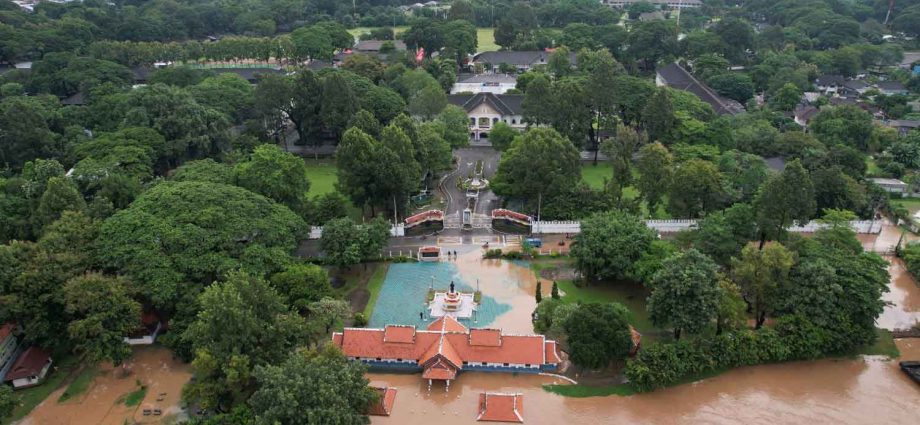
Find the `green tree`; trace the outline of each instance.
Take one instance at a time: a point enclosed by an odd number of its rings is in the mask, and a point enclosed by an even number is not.
[[[542,74],[538,74],[527,86],[522,104],[523,112],[523,118],[527,123],[535,125],[545,124],[549,124],[551,120],[550,106],[553,100],[552,95],[552,86],[550,80]]]
[[[199,181],[226,184],[232,184],[234,180],[234,168],[227,164],[217,162],[212,159],[208,158],[206,159],[191,161],[187,162],[173,171],[169,179],[175,181]]]
[[[271,276],[270,281],[273,288],[287,299],[287,304],[302,312],[306,311],[309,304],[334,295],[333,289],[328,275],[324,269],[314,264],[293,264],[288,266],[282,271]]]
[[[366,414],[367,407],[379,397],[369,385],[364,375],[365,369],[360,363],[349,361],[336,349],[328,345],[320,351],[302,351],[294,352],[278,365],[268,365],[256,368],[254,375],[260,387],[249,401],[256,413],[256,424],[275,424],[366,424],[370,422]]]
[[[195,320],[181,336],[193,346],[195,357],[192,366],[195,378],[183,390],[183,396],[199,403],[205,408],[224,410],[247,399],[253,388],[252,372],[254,367],[280,363],[297,347],[305,342],[306,325],[303,319],[290,312],[282,297],[263,279],[238,272],[228,274],[226,281],[216,283],[206,288],[199,298],[201,308]]]
[[[621,187],[625,187],[631,185],[632,181],[632,168],[633,158],[636,152],[648,141],[644,132],[637,131],[633,128],[621,124],[617,126],[616,136],[605,141],[601,149],[608,157],[613,169],[613,179]],[[663,182],[658,181],[659,185]]]
[[[234,172],[237,185],[264,196],[288,207],[293,211],[304,214],[306,209],[307,195],[309,191],[310,183],[308,179],[306,166],[302,158],[281,150],[277,145],[265,144],[255,148],[249,160],[237,164],[234,168]]]
[[[579,306],[565,321],[563,326],[567,335],[570,357],[574,363],[580,366],[593,369],[600,369],[606,367],[611,361],[626,358],[633,346],[631,335],[628,322],[629,312],[623,305],[616,303],[601,304],[597,303],[587,303]]]
[[[656,142],[640,147],[637,163],[637,169],[639,173],[639,178],[637,182],[637,186],[643,197],[646,201],[650,211],[654,211],[657,206],[661,201],[663,196],[667,193],[667,189],[670,185],[673,172],[673,157],[661,143]]]
[[[723,190],[723,177],[713,163],[699,159],[692,159],[678,165],[672,176],[669,189],[668,210],[674,217],[689,218],[701,217],[707,212],[716,210],[722,205],[724,197]]]
[[[0,418],[5,419],[12,415],[14,410],[20,403],[19,397],[14,394],[12,388],[4,384],[0,389]]]
[[[770,244],[760,251],[752,246],[747,246],[741,251],[741,258],[732,260],[732,270],[733,280],[738,283],[746,300],[750,305],[756,319],[755,329],[761,328],[767,316],[777,309],[779,291],[787,282],[790,270],[794,262],[791,252],[780,244]]]
[[[333,219],[345,217],[349,214],[349,209],[350,205],[348,199],[344,197],[341,193],[335,191],[316,196],[311,201],[311,206],[308,223],[315,225],[322,225],[328,221]]]
[[[612,279],[617,280],[633,278],[635,274],[634,265],[649,249],[656,235],[637,217],[621,212],[608,212],[595,214],[581,221],[581,232],[575,236],[570,255],[575,258],[575,267],[589,279]]]
[[[253,104],[253,85],[239,75],[230,73],[224,73],[216,76],[207,78],[198,84],[188,88],[192,95],[199,104],[213,108],[229,116],[235,117],[234,122],[242,122],[249,114]]]
[[[48,157],[56,153],[55,142],[58,136],[51,131],[51,127],[58,118],[57,103],[53,96],[13,96],[3,98],[0,102],[0,126],[3,130],[0,134],[0,164],[16,169],[21,168],[24,163],[38,157]]]
[[[740,329],[744,327],[746,323],[746,310],[747,306],[741,294],[740,288],[733,282],[724,276],[720,276],[719,283],[721,297],[718,304],[718,308],[716,320],[716,335],[720,335],[726,330],[730,331]]]
[[[814,185],[808,173],[797,159],[787,164],[782,173],[770,177],[761,187],[754,201],[754,207],[757,212],[757,222],[760,229],[761,249],[768,238],[778,238],[784,234],[786,227],[794,223],[801,224],[808,222],[815,213],[816,206]]]
[[[51,177],[47,182],[45,191],[41,196],[38,206],[33,217],[37,230],[60,218],[64,211],[74,211],[81,212],[86,210],[86,204],[83,198],[72,181],[65,177]]]
[[[551,298],[555,300],[559,300],[561,298],[560,295],[557,282],[553,280],[553,283],[551,291]]]
[[[358,263],[363,260],[379,255],[389,236],[389,224],[380,218],[363,225],[356,225],[350,218],[332,219],[324,225],[321,243],[327,262],[334,265],[347,267]]]
[[[131,277],[140,291],[160,308],[171,309],[188,289],[188,283],[208,284],[227,272],[240,269],[258,275],[281,269],[290,261],[290,257],[306,227],[304,221],[286,207],[245,189],[233,186],[196,181],[160,183],[143,194],[126,209],[116,213],[103,224],[97,244],[101,264]]]
[[[357,97],[354,92],[342,76],[338,73],[332,73],[325,78],[323,85],[323,93],[321,102],[320,113],[325,127],[334,134],[336,140],[339,140],[347,127],[349,122],[358,111],[360,109]]]
[[[665,261],[662,268],[651,281],[651,294],[648,299],[647,307],[651,320],[656,326],[673,328],[674,339],[680,339],[682,333],[697,334],[706,328],[717,315],[721,297],[716,264],[705,255],[694,249],[690,249]]]
[[[780,111],[792,111],[796,105],[800,104],[802,97],[802,90],[792,83],[787,83],[774,93],[770,100],[770,103],[773,108]]]
[[[453,105],[447,105],[437,116],[438,122],[442,123],[444,127],[443,136],[445,141],[447,141],[451,148],[457,148],[469,145],[469,119],[466,112],[463,108]],[[490,138],[492,137],[492,133],[490,133]]]
[[[576,185],[581,178],[578,152],[572,144],[553,129],[543,128],[533,128],[514,140],[510,148],[503,153],[493,181],[493,188],[498,194],[533,200],[539,196],[550,196],[563,192]]]
[[[517,137],[520,133],[509,125],[500,121],[494,125],[488,136],[493,148],[499,151],[504,151],[509,148],[515,137]]]
[[[542,282],[538,280],[535,290],[535,295],[536,303],[539,304],[542,300]]]
[[[679,47],[677,29],[671,21],[651,21],[649,22],[640,22],[629,31],[627,54],[643,64],[643,68],[647,70],[654,70],[660,60],[677,53]]]
[[[91,362],[110,361],[116,365],[120,365],[131,356],[131,349],[122,339],[140,326],[140,305],[129,296],[129,282],[123,277],[107,277],[97,273],[92,273],[70,279],[63,288],[66,312],[72,318],[68,326],[68,332],[76,351],[84,353]]]
[[[380,137],[381,124],[373,114],[366,110],[360,109],[351,120],[348,127],[350,128],[354,127],[375,138]]]
[[[872,138],[874,128],[871,115],[856,105],[843,105],[843,106],[823,108],[813,119],[809,125],[809,130],[822,142],[827,145],[842,144],[864,151],[868,150],[870,146],[869,142]]]
[[[416,92],[409,100],[408,110],[411,114],[426,119],[430,119],[438,114],[446,108],[447,104],[447,97],[440,86],[429,85]]]
[[[650,140],[663,143],[668,144],[671,133],[675,128],[677,124],[674,110],[674,106],[667,88],[659,88],[650,99],[642,111],[642,119]]]

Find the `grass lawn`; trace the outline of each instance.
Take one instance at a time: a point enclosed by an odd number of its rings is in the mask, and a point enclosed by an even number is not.
[[[873,157],[867,156],[865,161],[867,166],[866,177],[883,177],[887,175],[877,164]]]
[[[377,267],[367,284],[367,289],[369,292],[369,298],[363,313],[366,318],[370,319],[388,270],[389,263],[383,263],[381,266]]]
[[[5,423],[10,423],[10,421],[17,421],[23,418],[50,395],[53,391],[57,390],[78,366],[79,358],[71,356],[62,359],[53,366],[52,371],[46,379],[45,382],[38,386],[16,391],[15,395],[19,398],[20,404],[15,408],[11,417],[0,422]]]
[[[866,355],[883,355],[893,359],[900,356],[900,352],[894,340],[890,331],[882,329],[876,328],[877,338],[875,343],[861,348],[855,354]]]
[[[135,406],[139,405],[146,395],[147,391],[147,386],[140,385],[138,389],[132,392],[127,394],[124,399],[124,404],[129,407]]]
[[[66,389],[58,399],[59,403],[68,400],[85,392],[90,386],[95,378],[98,374],[98,368],[94,365],[84,368],[70,383]]]
[[[605,181],[612,179],[613,173],[612,166],[607,162],[600,162],[596,165],[586,162],[581,166],[582,180],[593,189],[603,189]],[[647,204],[643,201],[641,207],[641,212],[643,216],[647,216],[652,219],[667,219],[671,218],[663,206],[667,203],[666,196],[653,213],[649,214]],[[639,190],[633,186],[628,186],[623,189],[623,194],[626,199],[634,199],[640,196]],[[633,168],[633,175],[634,179],[639,177],[638,172]]]
[[[654,334],[662,331],[651,324],[646,307],[646,300],[649,291],[640,284],[625,282],[598,282],[590,285],[579,287],[572,281],[560,280],[556,283],[563,294],[562,301],[567,303],[576,302],[617,302],[627,307],[630,312],[630,323],[647,339],[654,339]],[[539,278],[541,270],[558,266],[565,266],[571,264],[570,260],[551,259],[531,261],[531,267]]]
[[[308,177],[310,184],[309,196],[312,197],[336,191],[335,186],[337,182],[337,169],[335,163],[330,160],[321,160],[305,159]]]
[[[920,210],[920,198],[891,198],[890,201],[891,204],[904,207],[912,214],[913,214]]]
[[[478,47],[477,48],[477,52],[496,51],[501,48],[495,43],[494,36],[494,28],[477,28]],[[348,30],[350,34],[351,34],[357,38],[360,34],[368,32],[374,28],[367,27],[359,27]],[[406,26],[398,26],[394,28],[394,32],[398,35],[406,31],[410,27]]]

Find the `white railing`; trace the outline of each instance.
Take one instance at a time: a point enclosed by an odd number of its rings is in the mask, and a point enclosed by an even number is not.
[[[531,231],[535,234],[549,234],[580,233],[580,222],[576,221],[533,221]],[[673,220],[646,220],[646,225],[660,233],[674,233],[693,229],[697,227],[697,220],[685,219],[675,219]],[[879,234],[882,229],[882,222],[873,220],[850,221],[851,228],[858,234]],[[786,231],[796,233],[812,233],[830,225],[813,220],[802,226],[789,226]]]
[[[395,226],[391,226],[390,231],[390,237],[401,237],[405,236],[405,224],[399,224]],[[322,238],[322,232],[323,228],[320,226],[311,226],[310,232],[307,238],[313,240]]]

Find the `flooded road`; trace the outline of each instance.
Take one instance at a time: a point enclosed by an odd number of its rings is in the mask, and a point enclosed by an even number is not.
[[[496,317],[487,327],[501,329],[508,333],[525,334],[534,333],[530,315],[536,308],[535,292],[537,280],[535,274],[526,262],[515,262],[495,259],[485,260],[481,258],[481,252],[477,251],[461,254],[455,262],[460,275],[464,281],[472,285],[478,280],[480,289],[484,295],[494,298],[496,302],[506,305],[510,305],[510,310]],[[549,298],[551,290],[552,282],[543,281],[542,286],[543,297]]]
[[[897,362],[874,356],[853,359],[836,359],[741,368],[703,381],[640,395],[581,398],[567,398],[544,391],[540,385],[557,382],[554,378],[541,376],[475,373],[463,373],[447,392],[437,384],[429,394],[419,375],[368,374],[373,384],[394,386],[398,388],[393,414],[389,417],[372,417],[372,424],[447,425],[475,423],[478,394],[483,391],[518,392],[524,395],[524,422],[528,424],[585,424],[640,423],[665,424],[688,423],[737,424],[917,424],[920,413],[920,387],[899,371]],[[897,341],[904,358],[920,359],[920,339]]]

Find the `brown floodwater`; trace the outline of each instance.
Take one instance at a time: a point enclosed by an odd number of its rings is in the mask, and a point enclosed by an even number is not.
[[[475,285],[478,278],[480,289],[484,295],[491,297],[498,303],[510,305],[510,310],[496,317],[487,327],[494,328],[500,328],[507,333],[525,334],[534,332],[530,316],[536,307],[535,293],[537,280],[534,271],[521,263],[494,259],[484,260],[480,250],[475,250],[471,252],[461,254],[455,262],[459,273],[464,281],[471,285]],[[549,298],[551,290],[552,282],[544,281],[541,286],[543,296]]]
[[[180,413],[181,388],[191,377],[190,366],[174,359],[170,350],[163,347],[137,347],[132,357],[125,364],[124,371],[109,364],[101,366],[99,374],[85,392],[74,398],[61,403],[57,401],[66,388],[66,385],[53,392],[20,423],[24,425],[121,425],[129,423],[164,423]],[[138,389],[138,382],[147,388],[146,395],[138,406],[126,406],[123,401],[128,394]],[[163,412],[162,416],[143,416],[143,408],[159,408]]]
[[[664,424],[687,423],[738,424],[917,424],[920,417],[920,387],[898,369],[897,363],[875,355],[851,359],[834,359],[748,367],[730,371],[714,378],[640,395],[581,398],[567,398],[543,391],[542,384],[563,383],[555,378],[542,376],[477,373],[463,372],[447,391],[438,383],[428,393],[426,383],[416,374],[368,374],[372,384],[393,386],[399,388],[391,417],[372,417],[372,424],[446,425],[475,423],[478,394],[483,391],[516,392],[524,395],[524,421],[528,424],[576,424],[643,423]],[[920,340],[897,340],[903,358],[920,359]]]
[[[888,269],[891,276],[888,293],[883,294],[883,299],[889,303],[876,321],[877,326],[886,329],[907,329],[920,322],[920,287],[915,278],[907,271],[902,259],[891,257],[885,257],[891,263]]]

